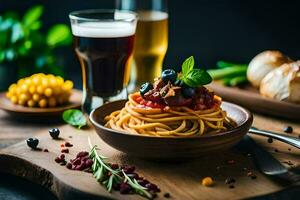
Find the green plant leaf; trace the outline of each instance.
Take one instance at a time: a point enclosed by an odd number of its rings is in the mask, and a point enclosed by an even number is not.
[[[11,28],[14,24],[15,21],[13,19],[9,18],[10,19],[6,19],[1,22],[0,27],[0,31],[6,31]]]
[[[16,56],[16,55],[15,51],[11,48],[9,49],[7,49],[5,53],[6,54],[6,58],[8,61],[12,61]]]
[[[195,57],[191,56],[185,60],[182,65],[182,70],[183,76],[186,76],[192,69],[193,71],[194,63],[194,58]]]
[[[197,86],[209,84],[211,81],[212,83],[212,78],[205,70],[199,69],[194,69],[188,73],[183,79],[183,80],[188,86],[193,87],[197,87]]]
[[[42,24],[42,22],[40,21],[36,21],[32,23],[30,27],[30,30],[37,30],[41,28]]]
[[[68,26],[64,24],[57,24],[50,28],[50,29],[48,32],[46,39],[47,44],[52,47],[60,46],[64,45],[68,45],[71,44],[72,38],[71,32]]]
[[[33,7],[27,10],[23,17],[22,21],[24,25],[25,26],[29,27],[30,26],[39,19],[42,14],[44,9],[43,6],[39,5],[35,6],[33,6]]]
[[[24,32],[22,27],[20,23],[18,22],[14,24],[12,28],[11,41],[11,43],[15,43],[23,38],[24,38]]]
[[[0,64],[5,58],[5,52],[4,51],[0,51]]]
[[[65,111],[64,111],[62,116],[64,121],[69,124],[73,126],[77,126],[79,129],[87,124],[87,123],[86,119],[84,115],[80,110],[76,109],[69,109]]]

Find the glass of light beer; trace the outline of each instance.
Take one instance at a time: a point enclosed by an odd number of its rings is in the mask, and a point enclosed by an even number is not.
[[[136,12],[138,15],[138,21],[137,25],[133,67],[131,75],[131,88],[136,88],[143,83],[147,81],[150,82],[155,78],[160,76],[162,69],[163,61],[167,50],[168,44],[168,21],[167,4],[167,0],[117,0],[116,5],[117,8],[123,10],[130,10]]]
[[[83,109],[86,113],[90,113],[92,109],[98,107],[107,101],[127,98],[127,93],[126,88],[129,80],[131,60],[133,52],[137,17],[135,13],[129,11],[107,10],[84,10],[71,12],[69,16],[71,21],[71,25],[73,37],[73,45],[82,69],[83,91]]]

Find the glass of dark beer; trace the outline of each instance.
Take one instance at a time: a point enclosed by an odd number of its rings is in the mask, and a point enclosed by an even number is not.
[[[135,13],[129,11],[107,10],[84,10],[71,12],[69,16],[71,21],[74,48],[79,60],[82,69],[83,91],[83,100],[82,104],[84,112],[90,113],[92,109],[100,106],[107,101],[122,99],[128,98],[126,89],[129,79],[131,62],[132,58],[137,18]]]

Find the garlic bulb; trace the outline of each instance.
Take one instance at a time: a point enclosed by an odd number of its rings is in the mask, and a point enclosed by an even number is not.
[[[285,63],[291,62],[291,59],[281,53],[282,52],[276,51],[272,51],[268,50],[270,51],[265,51],[260,53],[253,58],[249,64],[247,71],[247,78],[252,85],[258,88],[260,85],[261,81],[265,76],[269,72]]]
[[[272,98],[279,100],[284,100],[296,103],[300,103],[300,61],[296,61],[298,62],[288,63],[290,64],[284,64],[278,68],[273,70],[266,75],[261,82],[260,89],[260,93],[264,96]]]

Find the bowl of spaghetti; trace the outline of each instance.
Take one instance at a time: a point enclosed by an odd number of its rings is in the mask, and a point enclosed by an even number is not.
[[[134,156],[146,158],[163,159],[194,158],[210,152],[228,149],[238,142],[248,131],[252,123],[253,119],[252,114],[247,110],[237,105],[231,103],[225,102],[211,90],[207,89],[204,85],[211,82],[211,78],[204,70],[196,69],[190,66],[187,67],[186,60],[182,67],[182,72],[177,73],[173,70],[168,69],[163,71],[161,77],[156,78],[153,84],[147,82],[141,86],[140,92],[133,93],[128,96],[128,100],[122,100],[108,103],[92,111],[90,115],[90,120],[94,126],[97,133],[107,144],[123,152]]]

